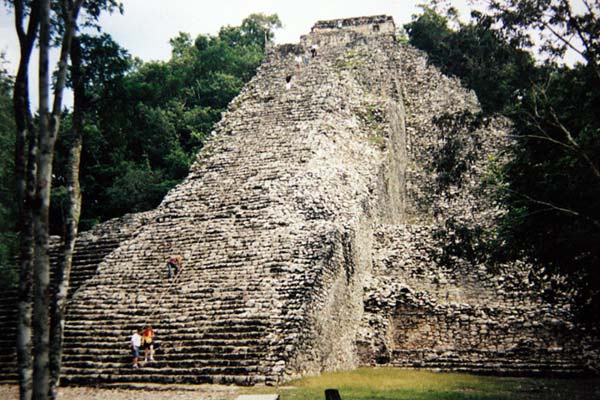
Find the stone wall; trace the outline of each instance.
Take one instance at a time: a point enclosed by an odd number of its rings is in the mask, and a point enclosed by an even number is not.
[[[394,35],[396,31],[395,24],[391,16],[383,15],[374,16],[329,20],[319,21],[312,27],[311,32],[313,36],[317,35],[321,35],[332,32],[339,36],[344,35],[348,31],[356,32],[364,36],[375,34],[379,34]]]
[[[432,238],[431,227],[414,225],[380,226],[375,232],[373,279],[366,290],[364,319],[360,342],[361,363],[368,364],[437,368],[446,370],[499,373],[581,373],[598,361],[589,334],[574,323],[569,304],[549,304],[543,300],[530,276],[528,266],[523,263],[506,264],[497,274],[490,274],[485,267],[468,265],[453,269],[438,266],[435,261],[436,241]]]
[[[492,267],[452,255],[449,264],[439,264],[443,250],[448,243],[461,245],[457,227],[473,231],[490,232],[506,210],[496,202],[491,187],[485,184],[491,171],[509,160],[511,142],[507,136],[508,122],[502,119],[483,121],[477,124],[454,125],[452,130],[436,123],[437,119],[476,114],[479,110],[477,98],[455,79],[446,77],[428,63],[425,53],[400,44],[396,49],[400,66],[399,73],[404,101],[406,134],[406,201],[405,218],[398,225],[380,225],[374,229],[373,274],[365,289],[365,312],[359,338],[359,351],[362,364],[391,365],[493,373],[564,373],[581,372],[598,365],[597,334],[575,323],[567,298],[551,303],[544,301],[530,265],[520,262]],[[450,140],[461,140],[457,159],[466,166],[458,181],[443,182],[434,162]]]

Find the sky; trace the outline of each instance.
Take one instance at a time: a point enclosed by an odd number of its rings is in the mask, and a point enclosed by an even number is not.
[[[114,40],[130,52],[132,56],[140,58],[145,61],[168,60],[170,56],[169,39],[176,37],[181,32],[187,32],[194,38],[199,34],[216,34],[221,27],[226,25],[239,26],[243,19],[252,13],[277,14],[284,26],[275,32],[275,43],[297,43],[301,35],[308,33],[315,22],[320,20],[384,14],[392,16],[398,26],[411,21],[411,16],[419,11],[418,5],[427,0],[233,0],[204,1],[192,0],[122,0],[124,7],[124,13],[103,14],[100,21],[103,31],[111,34]],[[14,29],[14,15],[2,5],[0,9],[0,52],[5,53],[8,63],[4,66],[14,76],[18,65],[19,53],[18,41]],[[30,72],[32,93],[31,97],[33,105],[37,104],[37,55],[34,51]],[[469,0],[449,0],[464,18],[469,16],[471,10],[467,4]],[[65,93],[65,103],[68,107],[72,102],[71,93]],[[56,51],[53,59],[57,60]]]
[[[252,13],[259,12],[278,15],[284,26],[276,32],[275,43],[291,43],[298,42],[301,35],[309,32],[312,25],[318,20],[382,14],[391,15],[398,25],[411,21],[411,16],[419,11],[417,5],[424,0],[232,0],[209,1],[179,0],[124,0],[124,14],[105,14],[101,17],[100,24],[105,32],[110,33],[116,41],[133,55],[145,61],[156,60],[167,60],[170,55],[169,40],[182,32],[190,33],[194,37],[200,34],[216,34],[221,26],[230,25],[239,25],[243,19]],[[6,65],[10,72],[15,72],[18,59],[18,45],[14,29],[13,15],[4,7],[0,7],[0,51],[5,53],[10,65]],[[464,16],[470,15],[466,0],[451,0]]]
[[[301,35],[308,33],[312,25],[319,20],[384,14],[392,16],[398,26],[411,21],[411,16],[419,12],[418,4],[427,3],[427,0],[217,0],[122,0],[124,7],[124,13],[103,14],[100,21],[103,31],[111,34],[114,40],[129,51],[131,55],[146,61],[168,60],[170,56],[169,39],[176,37],[181,32],[189,33],[193,38],[200,34],[216,34],[221,27],[226,25],[239,26],[241,21],[251,13],[277,14],[284,26],[275,32],[275,43],[297,43]],[[14,30],[13,14],[7,10],[2,1],[0,5],[0,52],[4,53],[8,62],[4,66],[14,76],[18,64],[19,52],[18,42]],[[468,20],[473,0],[446,0],[456,8],[463,20]],[[37,55],[34,51],[30,72],[32,92],[31,96],[33,105],[37,103]],[[572,4],[576,10],[582,7],[580,0],[573,0]],[[73,100],[68,92],[65,97],[65,102],[68,106]]]
[[[252,13],[259,12],[278,15],[284,26],[276,32],[275,43],[297,43],[301,35],[309,32],[313,24],[319,20],[382,14],[391,15],[398,24],[409,22],[412,15],[418,11],[417,5],[424,0],[254,0],[223,0],[215,2],[180,0],[124,0],[125,15],[104,16],[101,24],[105,30],[113,35],[117,42],[145,61],[152,60],[167,60],[170,54],[169,39],[177,36],[179,32],[188,32],[194,37],[199,34],[216,34],[222,25],[239,25],[245,17]],[[466,0],[455,1],[456,5],[468,15]]]

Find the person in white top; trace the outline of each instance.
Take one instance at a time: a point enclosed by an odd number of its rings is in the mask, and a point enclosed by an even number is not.
[[[139,368],[138,362],[139,358],[139,352],[141,344],[142,337],[141,336],[141,330],[137,329],[139,330],[135,331],[131,337],[131,341],[133,360],[133,368]]]
[[[296,55],[294,58],[296,68],[296,72],[300,72],[300,68],[302,64],[302,59],[301,55]]]

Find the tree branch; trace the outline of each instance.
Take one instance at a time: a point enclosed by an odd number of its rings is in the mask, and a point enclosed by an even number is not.
[[[600,72],[597,66],[597,56],[595,51],[589,41],[584,35],[580,25],[576,17],[573,16],[571,7],[569,1],[563,0],[563,2],[566,8],[569,19],[569,21],[573,26],[585,48],[586,52],[589,56],[582,55],[594,69],[595,73],[600,81]],[[594,15],[591,11],[590,9],[590,14]]]
[[[569,130],[562,124],[553,107],[549,107],[549,111],[554,121],[556,127],[558,127],[564,134],[567,140],[576,151],[588,164],[597,178],[600,178],[600,171],[588,155],[579,145],[575,140]]]
[[[588,0],[582,0],[583,3],[590,14],[595,15],[593,11],[593,10],[592,6],[588,3]]]
[[[547,207],[553,210],[580,218],[581,218],[591,223],[598,228],[600,228],[600,221],[594,219],[588,216],[582,214],[578,211],[563,207],[558,206],[552,203],[536,199],[533,198],[525,194],[505,187],[501,187],[501,189],[514,194],[523,198],[532,203],[542,205]]]
[[[586,57],[584,52],[573,45],[570,40],[567,39],[553,28],[548,22],[544,21],[542,21],[542,26],[549,31],[557,38],[561,41],[567,46],[587,60],[587,57]]]
[[[60,117],[63,95],[63,91],[66,81],[67,63],[70,51],[72,41],[76,28],[76,22],[79,12],[83,0],[78,0],[73,4],[72,0],[65,0],[63,4],[63,17],[65,25],[65,30],[63,35],[58,67],[57,76],[54,93],[54,99],[51,117],[51,127],[55,133],[58,129],[58,122]]]
[[[508,135],[509,137],[518,139],[520,138],[524,138],[537,139],[547,141],[552,143],[566,148],[570,150],[574,149],[570,146],[564,143],[554,139],[548,136],[542,135],[532,135],[528,134],[526,135]]]
[[[24,15],[23,4],[22,0],[15,0],[13,1],[15,13],[15,27],[20,44],[22,50],[24,46],[25,38],[25,32],[23,26],[23,21]]]

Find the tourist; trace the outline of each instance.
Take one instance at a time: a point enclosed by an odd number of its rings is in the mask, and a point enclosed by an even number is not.
[[[295,61],[296,73],[300,73],[300,69],[302,64],[302,57],[300,55],[296,55],[294,59]]]
[[[169,279],[173,276],[177,276],[181,268],[182,260],[181,256],[177,255],[175,256],[171,256],[168,261],[167,263],[168,273],[168,279]],[[173,270],[175,271],[173,275]]]
[[[285,78],[286,82],[286,90],[290,90],[292,85],[291,80],[293,75],[290,73],[288,73]]]
[[[148,324],[146,328],[142,334],[142,347],[144,348],[145,356],[145,362],[148,362],[148,358],[152,363],[154,360],[154,346],[153,339],[155,335],[154,331],[151,325],[152,324]]]
[[[139,368],[138,362],[139,358],[139,350],[141,346],[141,330],[139,329],[135,331],[134,332],[131,338],[131,342],[133,359],[133,368]]]
[[[312,58],[315,58],[317,55],[319,46],[317,45],[319,44],[313,44],[310,49],[312,56]]]

